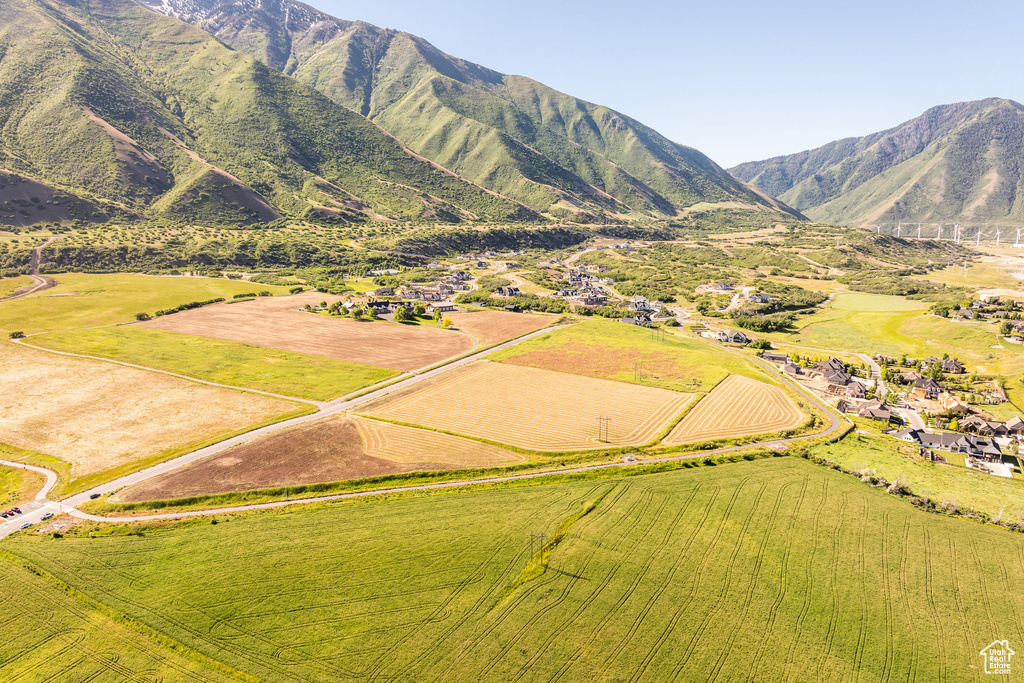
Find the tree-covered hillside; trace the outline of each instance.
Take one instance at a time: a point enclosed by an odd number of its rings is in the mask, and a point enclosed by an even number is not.
[[[858,224],[898,220],[976,222],[1021,221],[1024,214],[1024,106],[1011,100],[992,99],[934,107],[920,116],[895,128],[861,138],[846,138],[806,152],[738,165],[730,170],[738,179],[755,184],[818,221]]]
[[[129,0],[83,0],[68,3],[45,0],[7,0],[0,5],[0,219],[0,223],[22,224],[70,217],[99,219],[149,216],[189,222],[245,224],[284,216],[309,217],[328,222],[394,219],[436,220],[445,222],[530,220],[538,217],[522,205],[470,183],[415,156],[365,118],[182,21],[157,14]]]
[[[505,75],[443,53],[420,37],[359,22],[342,21],[292,0],[143,0],[154,9],[177,16],[196,25],[373,120],[411,149],[480,185],[557,218],[675,217],[684,209],[698,203],[734,202],[756,207],[778,207],[777,203],[738,182],[699,151],[674,143],[648,127],[611,109],[579,100],[524,77]]]

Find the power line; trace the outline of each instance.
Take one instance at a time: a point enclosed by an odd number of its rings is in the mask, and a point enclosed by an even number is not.
[[[530,552],[529,561],[533,561],[535,553],[534,549],[534,539],[538,539],[539,543],[539,551],[541,554],[540,563],[543,564],[543,559],[544,539],[547,537],[542,533],[535,533],[531,532],[528,536],[530,539]]]
[[[604,442],[608,443],[609,439],[610,424],[611,418],[607,416],[598,416],[598,422],[599,430],[598,437],[598,441]]]

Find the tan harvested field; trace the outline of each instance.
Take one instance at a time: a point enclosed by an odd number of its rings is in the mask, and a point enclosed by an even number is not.
[[[341,298],[315,293],[306,293],[287,297],[264,297],[240,303],[214,305],[157,318],[142,324],[148,327],[199,336],[235,341],[402,371],[416,370],[466,352],[472,348],[472,340],[464,334],[432,327],[399,324],[383,321],[360,321],[316,315],[295,310],[309,303],[332,302]]]
[[[766,433],[797,427],[805,417],[783,391],[770,385],[740,375],[731,375],[714,389],[677,425],[663,442],[666,445],[677,445],[715,439]]]
[[[254,424],[265,422],[297,410],[298,405],[282,400],[203,385],[137,369],[55,355],[7,343],[0,343],[0,436],[12,446],[53,456],[70,464],[72,480],[132,463]]]
[[[482,347],[509,340],[545,327],[553,323],[557,318],[549,315],[505,312],[506,311],[486,311],[462,312],[448,314],[456,328],[476,337]]]
[[[429,463],[443,468],[500,466],[525,461],[525,456],[493,445],[440,433],[388,423],[357,416],[353,416],[352,420],[359,432],[365,452],[375,457],[399,463]]]
[[[285,486],[329,482],[416,471],[484,467],[521,462],[523,457],[511,451],[467,439],[341,414],[308,423],[245,443],[119,492],[115,499],[126,502],[157,500]]]
[[[437,379],[375,401],[359,409],[366,414],[539,451],[583,450],[598,447],[598,417],[611,417],[608,442],[616,446],[640,445],[653,439],[692,398],[691,394],[487,361],[479,361],[445,374]]]

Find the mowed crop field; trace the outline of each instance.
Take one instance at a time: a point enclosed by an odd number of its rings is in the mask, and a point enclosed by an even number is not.
[[[293,397],[324,401],[351,393],[395,376],[399,373],[394,370],[238,342],[184,334],[134,325],[64,332],[33,336],[29,341],[33,345],[65,352],[100,357],[168,371],[207,381],[258,390]]]
[[[401,324],[384,321],[356,320],[315,315],[297,310],[308,303],[315,304],[325,300],[331,302],[339,298],[315,293],[286,297],[264,297],[240,303],[214,305],[161,317],[142,324],[147,327],[192,335],[228,340],[399,371],[416,370],[472,350],[472,338],[458,332],[431,327]]]
[[[538,451],[578,450],[600,447],[598,417],[609,416],[607,443],[618,446],[641,445],[653,439],[692,398],[690,394],[479,360],[412,388],[377,400],[360,408],[359,412],[390,420],[432,428]]]
[[[702,399],[680,422],[662,442],[666,445],[677,445],[715,439],[769,433],[797,427],[806,418],[782,390],[764,383],[737,375],[731,375]]]
[[[0,348],[0,434],[6,444],[51,456],[70,464],[70,478],[75,480],[128,466],[255,425],[279,419],[307,409],[292,402],[189,382],[168,376],[102,362],[76,359],[23,347],[12,343],[1,343]]]
[[[164,527],[122,528],[60,539],[18,534],[1,546],[91,598],[183,645],[262,680],[640,681],[981,681],[987,679],[979,651],[997,638],[1024,642],[1024,595],[1014,588],[1024,582],[1024,537],[1003,530],[923,512],[851,477],[792,458],[777,458],[633,477],[574,480],[347,503]],[[78,658],[76,650],[35,652],[39,639],[0,638],[0,679],[11,679],[8,661],[51,668]],[[552,535],[561,524],[566,536],[547,556],[548,571],[517,585],[529,553],[528,532]],[[59,588],[39,582],[31,604],[45,604]],[[17,569],[0,560],[4,576]]]
[[[344,414],[338,414],[286,429],[234,447],[120,491],[115,495],[115,502],[153,501],[266,488],[330,482],[418,471],[491,467],[524,461],[523,455],[485,443]]]

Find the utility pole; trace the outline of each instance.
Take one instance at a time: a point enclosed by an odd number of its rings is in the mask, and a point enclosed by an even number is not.
[[[538,539],[539,543],[539,550],[541,553],[540,563],[543,564],[543,551],[545,535],[541,533],[534,534],[532,531],[529,535],[530,541],[530,556],[529,561],[533,560],[535,554],[534,547],[534,539]]]
[[[604,416],[599,416],[598,418],[599,428],[598,441],[607,443],[609,439],[610,417]]]
[[[942,225],[941,222],[938,226],[938,231],[937,240],[941,242],[942,236]]]
[[[1019,246],[1020,242],[1020,234],[1021,230],[1019,227],[1016,232],[1016,237],[1015,246]]]
[[[979,228],[977,233],[976,246],[980,246],[980,242],[981,232],[980,228]]]

